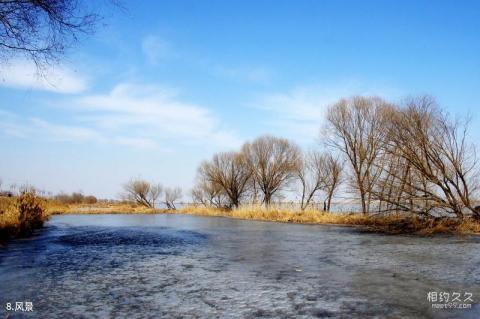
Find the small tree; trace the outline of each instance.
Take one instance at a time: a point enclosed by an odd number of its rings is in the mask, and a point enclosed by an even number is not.
[[[320,169],[322,165],[322,154],[316,151],[310,151],[302,156],[301,160],[297,168],[297,176],[299,180],[301,188],[301,197],[300,206],[303,211],[310,204],[314,197],[317,192],[324,188],[325,182],[325,177],[322,170]]]
[[[139,179],[132,179],[123,186],[125,193],[127,199],[135,202],[146,207],[155,208],[155,204],[157,200],[161,194],[163,190],[162,186],[159,184],[153,184],[147,181]]]
[[[326,193],[325,194],[323,209],[326,211],[330,210],[332,198],[333,198],[334,194],[341,182],[341,175],[342,165],[340,161],[329,154],[322,153],[318,151],[311,151],[304,155],[302,160],[298,168],[297,175],[300,182],[301,190],[301,209],[304,210],[313,200],[316,194],[320,192]]]
[[[219,208],[223,207],[228,206],[228,200],[225,195],[221,187],[218,185],[209,181],[204,180],[200,180],[194,187],[191,192],[192,199],[194,203],[200,204],[207,207],[209,206]]]
[[[241,153],[230,152],[228,153],[220,153],[214,155],[211,161],[203,162],[199,169],[199,174],[201,178],[215,185],[222,189],[229,199],[231,204],[230,206],[237,207],[239,206],[242,198],[248,190],[251,171],[246,161],[245,155]]]
[[[175,202],[182,198],[182,192],[181,188],[177,187],[174,188],[166,188],[164,194],[164,202],[167,208],[175,210],[176,208]]]

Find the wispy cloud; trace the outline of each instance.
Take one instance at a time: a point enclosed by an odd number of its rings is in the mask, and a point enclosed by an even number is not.
[[[179,140],[185,143],[203,143],[212,145],[225,146],[237,145],[241,142],[232,131],[221,128],[220,121],[205,107],[182,101],[179,97],[179,92],[175,89],[149,85],[142,85],[127,83],[117,84],[108,94],[93,95],[76,99],[73,104],[77,112],[83,112],[82,120],[91,123],[104,130],[117,131],[128,131],[134,133],[146,135],[151,138],[162,140]]]
[[[238,147],[242,142],[233,130],[224,127],[218,118],[206,107],[182,101],[177,90],[171,88],[127,83],[117,84],[109,93],[61,99],[62,112],[67,112],[67,122],[57,123],[37,117],[33,118],[25,118],[13,113],[0,110],[2,117],[0,124],[0,130],[11,136],[45,140],[108,143],[144,149],[160,148],[168,151],[172,145],[203,145],[213,149],[231,148]]]
[[[145,37],[144,37],[141,44],[142,50],[147,59],[149,63],[155,65],[159,64],[162,59],[168,56],[171,52],[171,47],[169,43],[165,40],[158,36],[150,35]]]
[[[285,92],[275,92],[261,96],[253,103],[254,107],[259,108],[271,113],[271,116],[266,117],[266,125],[279,129],[280,127],[282,132],[297,140],[311,140],[318,137],[320,129],[324,122],[326,109],[340,99],[357,95],[374,95],[390,99],[397,99],[402,95],[399,90],[363,83],[359,81],[347,81],[334,86],[317,84],[297,86]]]
[[[85,76],[76,72],[64,65],[55,65],[39,71],[33,62],[23,59],[16,59],[0,65],[0,86],[16,88],[39,90],[54,92],[64,94],[84,92],[87,88],[87,81]]]
[[[111,136],[106,132],[93,128],[77,125],[67,125],[50,122],[43,119],[35,118],[23,118],[12,113],[0,110],[0,114],[7,115],[0,123],[0,130],[12,137],[44,141],[69,142],[86,142],[115,144],[140,149],[150,149],[157,148],[158,144],[154,140],[146,138],[141,138],[118,136]]]

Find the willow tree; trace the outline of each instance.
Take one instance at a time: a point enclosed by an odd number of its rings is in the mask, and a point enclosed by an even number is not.
[[[242,149],[242,153],[245,154],[246,159],[256,185],[262,193],[263,197],[262,202],[267,206],[271,205],[272,198],[275,194],[295,178],[299,166],[301,161],[301,152],[298,146],[294,143],[286,139],[267,135],[255,139],[253,142],[245,144]]]
[[[324,211],[329,211],[331,207],[331,203],[334,195],[341,183],[343,163],[329,153],[323,153],[319,151],[309,151],[303,155],[297,171],[297,176],[300,186],[300,206],[302,210],[306,209],[320,193],[324,194],[323,203],[323,207]]]
[[[454,120],[436,104],[434,100],[428,97],[421,97],[410,102],[393,117],[390,132],[390,138],[397,155],[405,164],[416,179],[407,184],[406,191],[409,197],[416,200],[415,205],[423,204],[427,211],[443,211],[455,215],[459,218],[463,218],[465,211],[477,218],[480,218],[480,213],[475,207],[475,203],[478,198],[480,187],[478,180],[478,166],[476,157],[475,144],[468,142],[468,120]]]
[[[380,170],[376,169],[375,161],[379,158],[387,139],[386,123],[390,117],[393,107],[378,97],[357,97],[359,96],[348,99],[343,99],[330,107],[327,113],[327,120],[325,131],[327,134],[327,143],[344,154],[348,162],[353,173],[353,189],[359,194],[361,205],[362,213],[366,214],[370,211],[371,197],[371,192],[379,175]]]
[[[229,199],[232,207],[239,207],[242,199],[247,192],[250,184],[251,171],[248,165],[244,154],[236,152],[225,152],[223,153],[215,154],[212,159],[213,160],[203,162],[199,169],[199,174],[206,180],[222,189],[224,193]]]
[[[152,208],[155,208],[155,204],[157,200],[163,192],[163,188],[160,184],[156,184],[140,179],[132,179],[128,182],[123,185],[126,199],[136,202],[137,204]]]

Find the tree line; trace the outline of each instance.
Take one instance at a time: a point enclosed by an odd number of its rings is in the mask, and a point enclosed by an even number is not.
[[[303,153],[298,145],[293,142],[283,138],[266,135],[244,144],[238,152],[224,152],[215,154],[211,160],[202,162],[198,170],[197,182],[192,192],[194,202],[209,206],[228,208],[237,208],[243,203],[263,204],[268,207],[272,204],[276,197],[280,197],[282,191],[296,182],[300,182],[301,187],[301,206],[302,210],[309,206],[320,192],[324,194],[324,208],[329,210],[333,196],[341,182],[341,174],[343,163],[337,158],[330,154],[316,150]]]
[[[331,210],[332,200],[341,188],[358,202],[360,212],[364,214],[374,213],[409,212],[426,217],[436,217],[445,216],[462,218],[467,215],[480,219],[480,210],[477,206],[479,186],[475,144],[470,142],[468,132],[468,118],[453,118],[430,97],[419,97],[402,104],[394,104],[377,97],[356,97],[339,100],[327,109],[326,122],[321,129],[319,150],[302,151],[294,142],[276,136],[262,136],[243,145],[238,151],[217,153],[209,160],[203,162],[198,169],[197,180],[191,194],[195,203],[213,207],[234,208],[247,203],[256,203],[268,206],[288,188],[293,188],[299,195],[299,204],[302,210],[315,203],[321,203],[325,211]]]

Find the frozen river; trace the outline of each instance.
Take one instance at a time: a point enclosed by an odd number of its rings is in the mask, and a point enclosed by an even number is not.
[[[461,237],[445,236],[429,237],[395,236],[367,233],[354,228],[287,224],[180,215],[56,215],[31,238],[10,241],[6,247],[0,248],[0,299],[3,317],[78,318],[303,318],[480,318],[480,237],[466,236]],[[32,302],[33,312],[6,311],[6,304]],[[455,297],[470,310],[432,309],[449,303]]]

